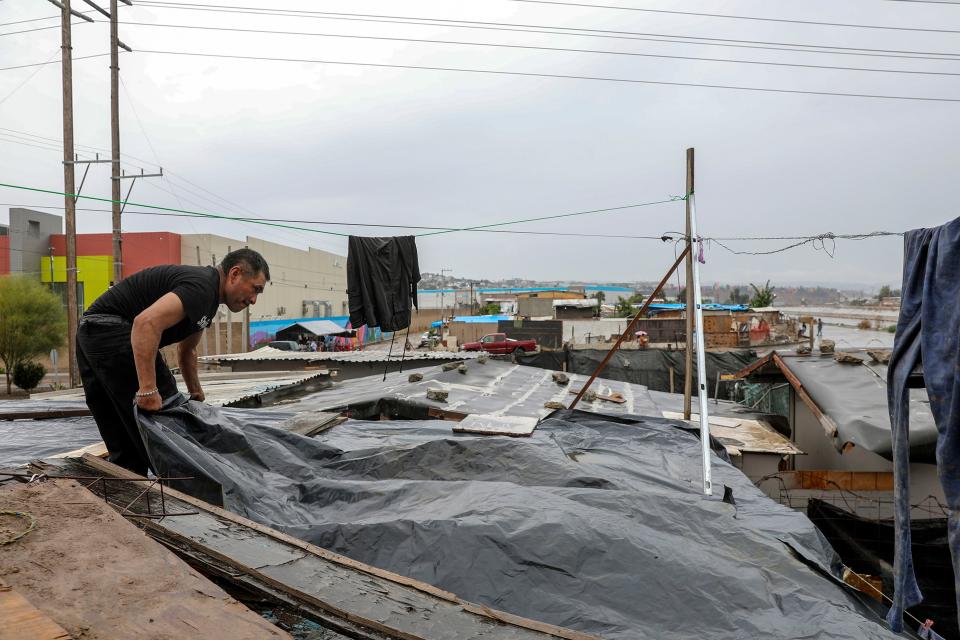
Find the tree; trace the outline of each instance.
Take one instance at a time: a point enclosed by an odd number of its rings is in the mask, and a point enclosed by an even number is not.
[[[878,301],[884,298],[893,297],[901,297],[901,290],[897,289],[893,289],[888,285],[883,285],[880,290],[877,296]]]
[[[774,292],[774,287],[770,286],[770,282],[768,279],[763,287],[759,287],[751,282],[750,285],[754,292],[749,304],[753,308],[759,308],[771,306],[776,295]]]
[[[17,364],[12,376],[14,384],[21,389],[28,392],[37,387],[46,373],[46,369],[40,363],[33,361],[25,361]]]
[[[631,317],[636,316],[637,310],[629,301],[621,299],[615,304],[615,313],[616,317]]]
[[[600,315],[602,311],[602,306],[605,300],[605,292],[601,291],[597,291],[595,295],[595,299],[597,300],[597,304],[596,311],[597,315]]]
[[[477,315],[497,315],[501,313],[501,307],[499,303],[493,302],[487,302],[484,306],[479,308]]]
[[[7,393],[11,393],[13,372],[17,365],[42,355],[52,349],[62,345],[66,331],[66,317],[60,298],[50,292],[38,282],[23,276],[5,276],[0,279],[0,359],[3,363],[6,375]]]
[[[739,305],[748,304],[750,301],[750,297],[746,292],[742,292],[739,287],[734,287],[729,295],[729,303],[735,305]]]

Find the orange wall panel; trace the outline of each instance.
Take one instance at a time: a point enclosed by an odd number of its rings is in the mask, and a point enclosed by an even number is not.
[[[124,278],[149,267],[164,264],[181,264],[181,238],[179,234],[166,232],[130,232],[122,234],[122,246],[124,266],[123,271]],[[112,235],[108,233],[98,234],[78,234],[77,239],[77,256],[112,255]],[[50,236],[55,256],[65,256],[65,236],[60,234]]]
[[[10,263],[10,255],[9,236],[0,236],[0,275],[4,275],[9,273]]]

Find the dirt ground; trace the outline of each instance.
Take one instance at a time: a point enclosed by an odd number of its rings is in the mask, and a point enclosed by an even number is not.
[[[0,487],[0,511],[27,511],[36,519],[37,528],[16,542],[0,546],[0,581],[5,582],[65,629],[77,640],[132,638],[159,640],[194,638],[234,640],[253,639],[289,639],[287,634],[237,602],[76,482],[53,480],[31,485],[11,483]],[[24,529],[27,522],[0,515],[0,540]]]

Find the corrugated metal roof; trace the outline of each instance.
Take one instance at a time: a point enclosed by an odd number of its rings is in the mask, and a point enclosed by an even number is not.
[[[330,320],[323,320],[301,321],[292,323],[277,331],[284,331],[293,327],[299,326],[308,332],[317,336],[330,335],[342,333],[347,333],[351,331]]]
[[[552,301],[554,307],[566,307],[589,308],[593,308],[599,305],[597,299],[556,299]]]
[[[241,361],[277,361],[336,362],[373,362],[400,361],[402,356],[404,360],[432,360],[445,361],[471,359],[481,356],[481,352],[407,351],[404,355],[401,348],[395,348],[390,356],[387,350],[375,350],[340,352],[310,352],[277,350],[271,347],[264,347],[255,351],[246,353],[211,355],[198,358],[199,362],[212,363],[225,363]]]

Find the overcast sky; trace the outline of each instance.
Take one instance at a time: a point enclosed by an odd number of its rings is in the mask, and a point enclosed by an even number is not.
[[[628,39],[623,32],[764,42],[960,54],[960,6],[878,0],[788,2],[781,0],[706,1],[586,0],[582,3],[810,21],[892,26],[898,30],[838,27],[496,0],[222,1],[222,5],[389,16],[605,30],[608,37],[521,32],[311,16],[272,16],[166,8],[145,0],[121,11],[120,37],[137,52],[121,56],[121,141],[126,171],[165,169],[166,178],[137,181],[131,202],[237,216],[459,227],[664,200],[684,192],[685,148],[697,148],[696,186],[700,231],[705,237],[788,236],[894,231],[941,224],[956,216],[960,75],[903,74],[477,46],[467,42],[960,74],[960,59],[938,60],[818,53]],[[421,271],[449,269],[457,276],[617,281],[658,279],[673,260],[674,244],[635,239],[459,233],[419,238]],[[0,182],[62,190],[63,176],[56,141],[62,134],[60,65],[0,70]],[[706,248],[703,283],[732,282],[898,284],[903,240],[889,238],[837,242],[833,256],[810,245],[769,256],[733,256],[713,241]],[[654,236],[683,229],[683,202],[508,227],[516,230]],[[79,152],[109,151],[109,58],[99,57],[74,62],[76,137]],[[238,238],[249,234],[300,247],[309,245],[346,254],[346,238],[244,223],[127,214],[124,230],[216,233]],[[824,92],[947,98],[958,102],[878,99],[365,66],[189,57],[147,52],[166,51],[582,76]],[[4,35],[13,31],[58,25],[58,19],[0,26],[0,68],[59,59],[59,29]],[[74,57],[107,53],[109,29],[95,13],[97,23],[74,26]],[[131,22],[451,41],[455,44],[202,30],[136,25]],[[57,15],[56,7],[40,0],[2,0],[0,24]],[[62,197],[0,188],[0,222],[6,222],[8,204],[62,206]],[[92,165],[83,194],[109,198],[109,165]],[[108,232],[109,212],[79,212],[79,232]],[[774,250],[790,241],[723,241],[728,247],[750,251]],[[389,235],[408,233],[397,229],[314,227],[342,233]],[[109,208],[105,203],[81,201],[81,208]]]

